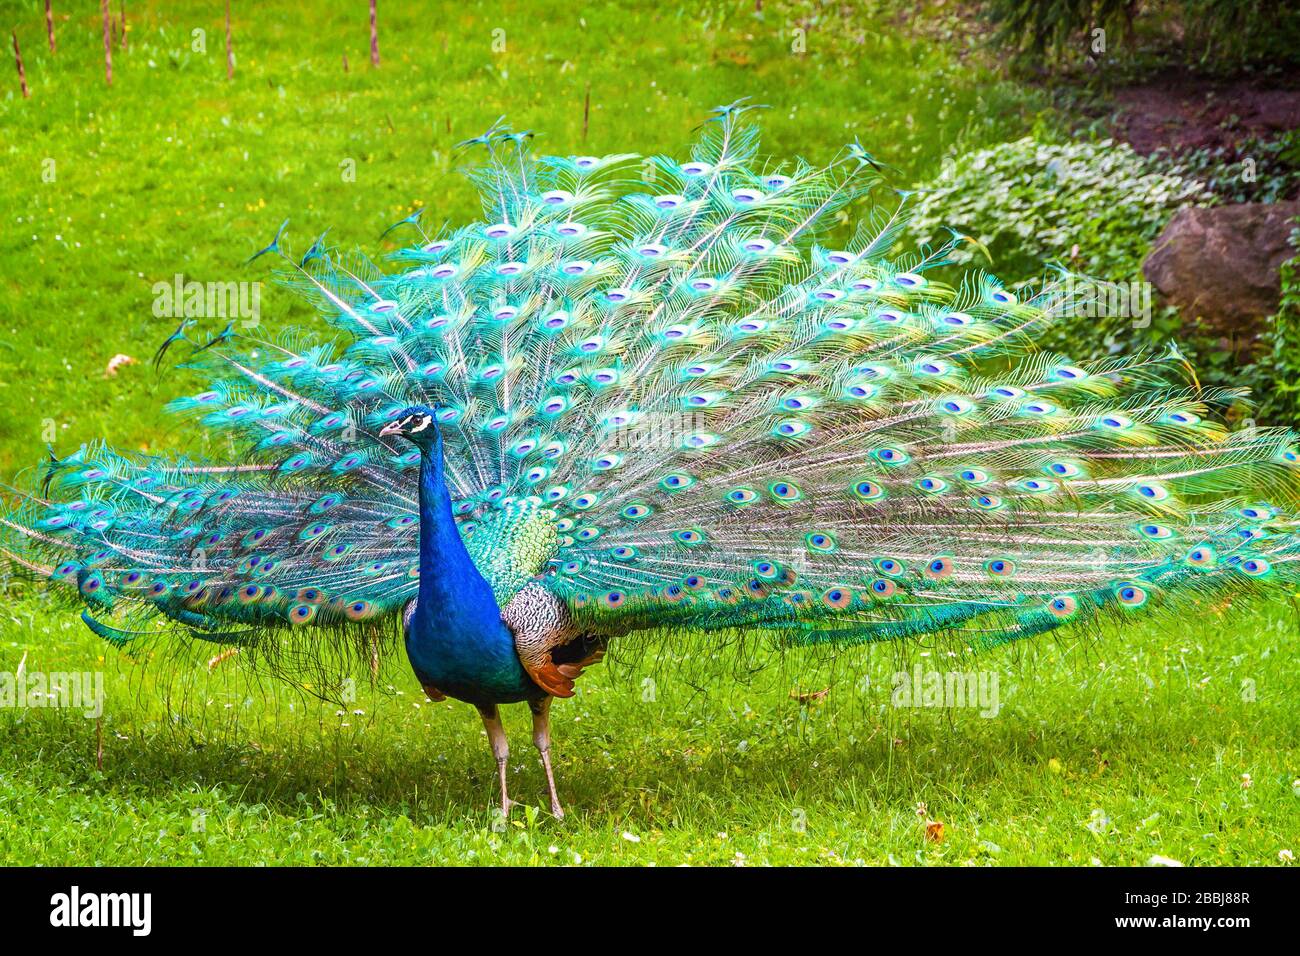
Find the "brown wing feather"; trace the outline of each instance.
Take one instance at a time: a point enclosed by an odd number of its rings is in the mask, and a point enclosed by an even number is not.
[[[502,618],[513,633],[516,651],[525,669],[536,684],[550,695],[570,698],[574,693],[574,682],[586,667],[599,661],[604,655],[604,643],[579,633],[564,604],[554,595],[539,584],[531,583],[520,590],[503,609]]]

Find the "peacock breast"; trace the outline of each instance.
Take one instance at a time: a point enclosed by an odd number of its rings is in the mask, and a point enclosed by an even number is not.
[[[464,621],[453,622],[442,620],[436,612],[423,613],[416,600],[408,604],[404,617],[405,645],[413,671],[422,684],[433,686],[448,696],[479,706],[535,700],[545,695],[528,675],[516,652],[512,635],[496,614],[481,627],[464,627]]]

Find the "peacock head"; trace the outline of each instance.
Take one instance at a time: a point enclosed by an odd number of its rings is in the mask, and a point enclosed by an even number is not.
[[[440,429],[435,411],[425,406],[413,406],[405,409],[380,429],[380,437],[397,435],[405,438],[422,448],[437,448],[441,443]]]

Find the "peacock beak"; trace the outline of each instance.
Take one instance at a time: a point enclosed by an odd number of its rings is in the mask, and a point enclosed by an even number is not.
[[[384,425],[379,432],[379,436],[382,437],[402,433],[403,420],[394,420]]]

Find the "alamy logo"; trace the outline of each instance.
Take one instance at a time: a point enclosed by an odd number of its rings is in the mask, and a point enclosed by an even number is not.
[[[692,412],[670,413],[651,413],[632,415],[627,422],[615,422],[611,444],[613,448],[623,451],[634,450],[670,450],[678,448],[703,449],[712,441],[705,429],[707,421],[703,415]]]
[[[1149,328],[1152,320],[1152,284],[1146,281],[1110,282],[1078,278],[1069,274],[1061,287],[1064,308],[1061,313],[1064,318],[1095,319],[1125,318],[1130,320],[1134,329]]]
[[[134,936],[148,936],[151,931],[151,893],[82,893],[75,884],[68,893],[59,893],[52,896],[50,922],[52,927],[130,927]]]
[[[950,708],[978,708],[981,716],[989,718],[996,717],[1000,709],[999,686],[999,673],[990,671],[968,672],[924,670],[918,662],[911,672],[899,671],[893,675],[891,702],[895,708],[943,707]]]
[[[176,273],[172,282],[160,281],[153,285],[153,314],[160,318],[199,318],[242,319],[243,328],[255,328],[260,322],[261,281],[202,282],[195,280],[186,281],[184,274]]]
[[[103,672],[29,672],[21,664],[17,672],[0,672],[0,708],[52,708],[81,710],[87,718],[96,719],[103,714],[104,691]]]

